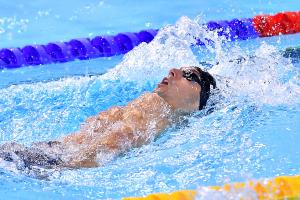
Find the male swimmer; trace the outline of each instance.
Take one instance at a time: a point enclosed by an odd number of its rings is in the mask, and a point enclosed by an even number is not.
[[[125,106],[115,106],[110,108],[106,111],[101,112],[95,116],[89,117],[81,127],[79,131],[64,137],[59,138],[55,141],[34,143],[29,147],[15,143],[8,143],[0,146],[0,159],[10,162],[17,162],[22,163],[24,167],[30,168],[36,166],[46,168],[70,168],[93,167],[101,166],[115,157],[133,148],[142,146],[157,137],[167,128],[172,124],[180,121],[180,117],[204,108],[211,93],[211,87],[216,89],[216,83],[214,78],[207,72],[202,70],[198,67],[182,67],[184,68],[170,70],[168,76],[163,79],[152,93],[148,92],[142,95]]]

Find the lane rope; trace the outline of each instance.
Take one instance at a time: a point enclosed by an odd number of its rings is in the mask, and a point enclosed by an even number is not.
[[[199,191],[191,190],[183,190],[177,191],[170,193],[161,193],[151,194],[147,196],[143,197],[131,197],[123,198],[123,200],[186,200],[194,200],[197,195],[201,195],[202,191],[205,194],[212,194],[220,192],[225,198],[227,193],[231,197],[235,197],[239,199],[257,199],[261,200],[270,199],[274,200],[278,199],[300,199],[300,175],[295,176],[283,176],[277,177],[270,179],[266,179],[255,181],[250,181],[243,183],[236,183],[226,184],[222,186],[214,186],[202,187],[197,190]]]
[[[61,62],[68,62],[77,59],[83,60],[101,57],[109,57],[124,54],[128,52],[143,42],[150,43],[158,32],[158,29],[149,29],[136,32],[130,32],[120,33],[116,35],[111,35],[97,36],[93,38],[82,38],[72,39],[66,42],[53,42],[43,45],[29,45],[19,48],[4,48],[0,49],[0,69],[7,68],[17,68],[23,66],[38,65]],[[258,15],[252,18],[248,18],[216,21],[211,21],[204,25],[208,30],[217,32],[219,36],[225,36],[229,41],[238,40],[245,40],[260,37],[268,37],[276,35],[299,33],[300,31],[300,11],[296,12],[283,12],[272,15]],[[198,40],[197,45],[204,45],[203,41]],[[209,38],[204,39],[209,41]]]

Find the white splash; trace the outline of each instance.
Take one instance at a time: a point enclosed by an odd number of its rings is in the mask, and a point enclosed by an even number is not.
[[[300,91],[300,84],[298,72],[291,62],[287,59],[283,57],[278,49],[271,45],[264,43],[250,55],[248,51],[238,46],[233,46],[229,49],[224,47],[223,43],[226,38],[218,36],[218,32],[209,31],[203,26],[199,24],[199,19],[192,20],[187,17],[181,17],[174,26],[169,25],[161,29],[153,41],[148,44],[143,43],[124,56],[124,58],[122,62],[103,76],[103,80],[110,79],[117,79],[134,81],[140,84],[145,84],[145,82],[157,82],[165,76],[171,68],[176,68],[190,65],[200,65],[196,54],[191,50],[191,45],[197,42],[195,37],[206,43],[208,50],[215,55],[214,62],[219,64],[209,69],[209,72],[218,77],[218,87],[227,93],[228,97],[232,96],[235,97],[241,96],[258,103],[274,104],[291,104],[299,101]],[[213,45],[209,45],[205,38],[209,38]],[[199,54],[203,53],[200,48]],[[236,61],[242,58],[241,62]]]
[[[246,98],[258,104],[268,104],[272,105],[285,104],[291,104],[299,102],[300,94],[300,83],[298,71],[289,60],[283,57],[279,51],[273,46],[263,43],[262,43],[260,47],[254,51],[254,55],[247,55],[244,50],[238,47],[233,47],[228,52],[222,51],[216,53],[221,57],[226,57],[231,59],[216,60],[220,62],[210,70],[211,73],[222,77],[218,85],[219,88],[227,93],[227,97],[239,97]],[[240,62],[236,60],[242,58]]]
[[[136,81],[142,83],[146,81],[158,81],[167,73],[169,69],[189,65],[199,65],[196,57],[191,50],[191,44],[196,42],[193,36],[198,36],[204,31],[199,24],[186,17],[181,17],[174,26],[167,26],[160,30],[155,38],[149,44],[143,43],[126,54],[122,62],[106,74],[103,78],[119,78],[127,80]]]

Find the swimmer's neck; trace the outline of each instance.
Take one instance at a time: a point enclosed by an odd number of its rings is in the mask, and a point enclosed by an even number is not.
[[[150,100],[150,104],[157,105],[157,103],[161,103],[159,104],[163,106],[160,106],[157,111],[157,112],[161,112],[162,114],[166,112],[166,111],[170,114],[165,116],[171,119],[171,118],[173,119],[172,121],[176,118],[180,116],[190,114],[190,112],[179,109],[175,107],[162,96],[158,93],[154,91],[155,92],[147,93],[151,96],[153,96],[149,98],[151,99],[152,98],[154,99]],[[155,109],[153,107],[149,106],[149,109],[151,110]],[[143,98],[143,94],[141,97]],[[146,95],[148,94],[146,93],[145,93]]]
[[[166,105],[168,105],[172,114],[172,118],[176,120],[174,121],[178,121],[178,117],[179,118],[183,116],[189,115],[195,111],[180,109],[182,108],[176,108],[173,104],[163,97],[164,96],[159,93],[160,92],[152,91],[153,95],[157,96],[162,100],[160,101],[165,102]]]

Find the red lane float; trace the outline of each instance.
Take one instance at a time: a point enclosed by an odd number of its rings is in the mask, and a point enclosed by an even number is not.
[[[64,42],[53,42],[43,45],[30,45],[20,48],[6,48],[0,49],[0,70],[3,68],[16,68],[27,65],[39,65],[58,62],[67,62],[76,59],[82,59],[80,60],[102,57],[109,57],[126,53],[143,42],[150,43],[158,32],[156,28],[133,33],[126,32],[111,36],[107,35],[101,36],[97,36],[93,38],[79,38]],[[219,36],[223,36],[229,41],[238,40],[243,40],[260,37],[266,37],[284,34],[291,34],[300,32],[300,11],[296,12],[283,12],[272,15],[258,15],[253,18],[232,19],[232,20],[211,21],[204,25],[208,31],[216,31]],[[209,38],[204,38],[209,45],[214,42]],[[205,43],[199,39],[196,45],[205,45]]]
[[[284,34],[291,34],[300,32],[300,12],[281,12],[283,13],[278,13],[274,15],[259,15],[254,17],[253,20],[253,25],[260,37],[266,37]]]

